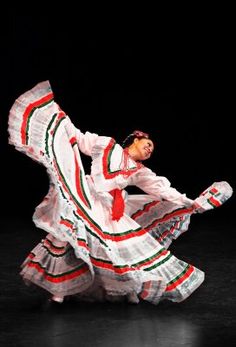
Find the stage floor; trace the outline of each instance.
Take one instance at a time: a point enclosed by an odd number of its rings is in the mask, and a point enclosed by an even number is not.
[[[1,291],[0,302],[1,314],[0,318],[1,326],[0,345],[4,347],[13,346],[18,347],[54,347],[90,346],[99,347],[147,347],[151,346],[166,347],[190,346],[194,347],[219,346],[227,347],[236,345],[236,291],[235,262],[236,254],[235,249],[236,231],[235,224],[231,221],[220,211],[214,211],[210,214],[193,216],[189,230],[177,240],[170,248],[173,254],[203,270],[206,276],[205,282],[183,303],[161,302],[157,307],[144,301],[137,305],[124,303],[81,303],[75,300],[69,300],[56,307],[48,304],[48,295],[42,290],[32,290],[23,283],[19,275],[20,266],[30,250],[44,237],[45,233],[34,226],[31,220],[25,221],[18,217],[11,218],[7,217],[1,220],[1,240],[0,245],[1,259]]]

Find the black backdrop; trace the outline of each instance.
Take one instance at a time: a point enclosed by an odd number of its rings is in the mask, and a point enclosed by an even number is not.
[[[83,14],[61,9],[59,14],[43,9],[26,13],[18,8],[11,8],[6,14],[2,30],[0,130],[2,199],[3,203],[2,214],[8,216],[18,215],[30,218],[35,207],[48,191],[48,179],[45,169],[8,145],[7,122],[9,110],[17,97],[40,81],[49,80],[53,88],[55,99],[79,129],[115,137],[118,142],[134,129],[140,129],[149,133],[156,144],[156,149],[152,158],[147,163],[156,173],[167,177],[175,188],[193,198],[215,181],[227,180],[234,188],[235,184],[234,157],[234,143],[235,131],[233,126],[235,93],[235,89],[232,83],[235,62],[233,52],[230,24],[223,26],[209,20],[191,23],[191,18],[186,26],[180,21],[167,20],[164,25],[157,24],[157,19],[150,24],[148,19],[135,22],[128,18],[126,28],[123,22],[116,21],[112,27],[113,17],[106,26],[101,18],[96,23],[91,19],[82,23]],[[235,203],[234,196],[216,215],[229,218],[234,210]],[[84,157],[85,168],[89,171],[89,161]]]

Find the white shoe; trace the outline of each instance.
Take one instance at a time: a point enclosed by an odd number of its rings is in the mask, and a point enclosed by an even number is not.
[[[51,298],[51,300],[56,302],[61,303],[64,301],[64,297],[63,296],[59,296],[53,295]]]
[[[139,299],[136,293],[136,292],[133,291],[133,292],[127,294],[127,298],[129,303],[139,304],[137,303],[139,303]]]

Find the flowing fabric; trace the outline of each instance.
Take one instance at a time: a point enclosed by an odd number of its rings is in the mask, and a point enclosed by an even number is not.
[[[44,81],[19,97],[12,106],[9,117],[9,143],[19,150],[46,167],[49,177],[50,185],[48,194],[36,209],[33,218],[35,225],[47,232],[45,239],[33,249],[22,265],[21,275],[26,282],[33,282],[55,295],[69,295],[76,294],[82,299],[91,299],[100,300],[129,297],[132,302],[138,302],[140,298],[156,304],[161,300],[166,299],[179,302],[187,298],[204,281],[204,272],[190,264],[176,258],[168,249],[171,242],[187,230],[193,213],[205,211],[221,205],[232,195],[232,189],[227,182],[217,182],[208,188],[194,201],[172,188],[166,177],[158,176],[149,169],[124,155],[124,150],[114,139],[87,132],[84,134],[74,126],[69,118],[54,100],[54,96],[49,81]],[[79,152],[91,156],[91,174],[86,176]],[[124,189],[129,185],[135,185],[141,188],[145,194],[129,195]],[[198,209],[193,208],[193,202],[198,203]],[[116,212],[113,206],[118,206]],[[114,199],[117,195],[116,205]]]

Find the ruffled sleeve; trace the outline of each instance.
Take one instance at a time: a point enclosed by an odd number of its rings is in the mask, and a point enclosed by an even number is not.
[[[162,176],[158,176],[152,171],[145,167],[138,171],[136,175],[134,175],[132,179],[132,183],[141,189],[146,193],[154,197],[158,200],[166,200],[174,203],[180,206],[192,207],[194,201],[186,197],[186,195],[179,192],[174,188],[172,188],[170,183],[167,178]]]
[[[83,133],[78,129],[75,130],[76,136],[76,140],[78,144],[78,146],[81,152],[89,156],[91,156],[93,147],[95,144],[99,136],[97,134],[86,131],[87,132]]]
[[[98,135],[98,134],[87,131],[84,133],[79,129],[71,122],[71,121],[66,124],[66,129],[71,138],[72,135],[74,137],[73,138],[76,142],[80,151],[84,154],[93,157],[95,152],[96,154],[101,153],[107,145],[107,144],[110,140],[110,138],[103,136]]]

